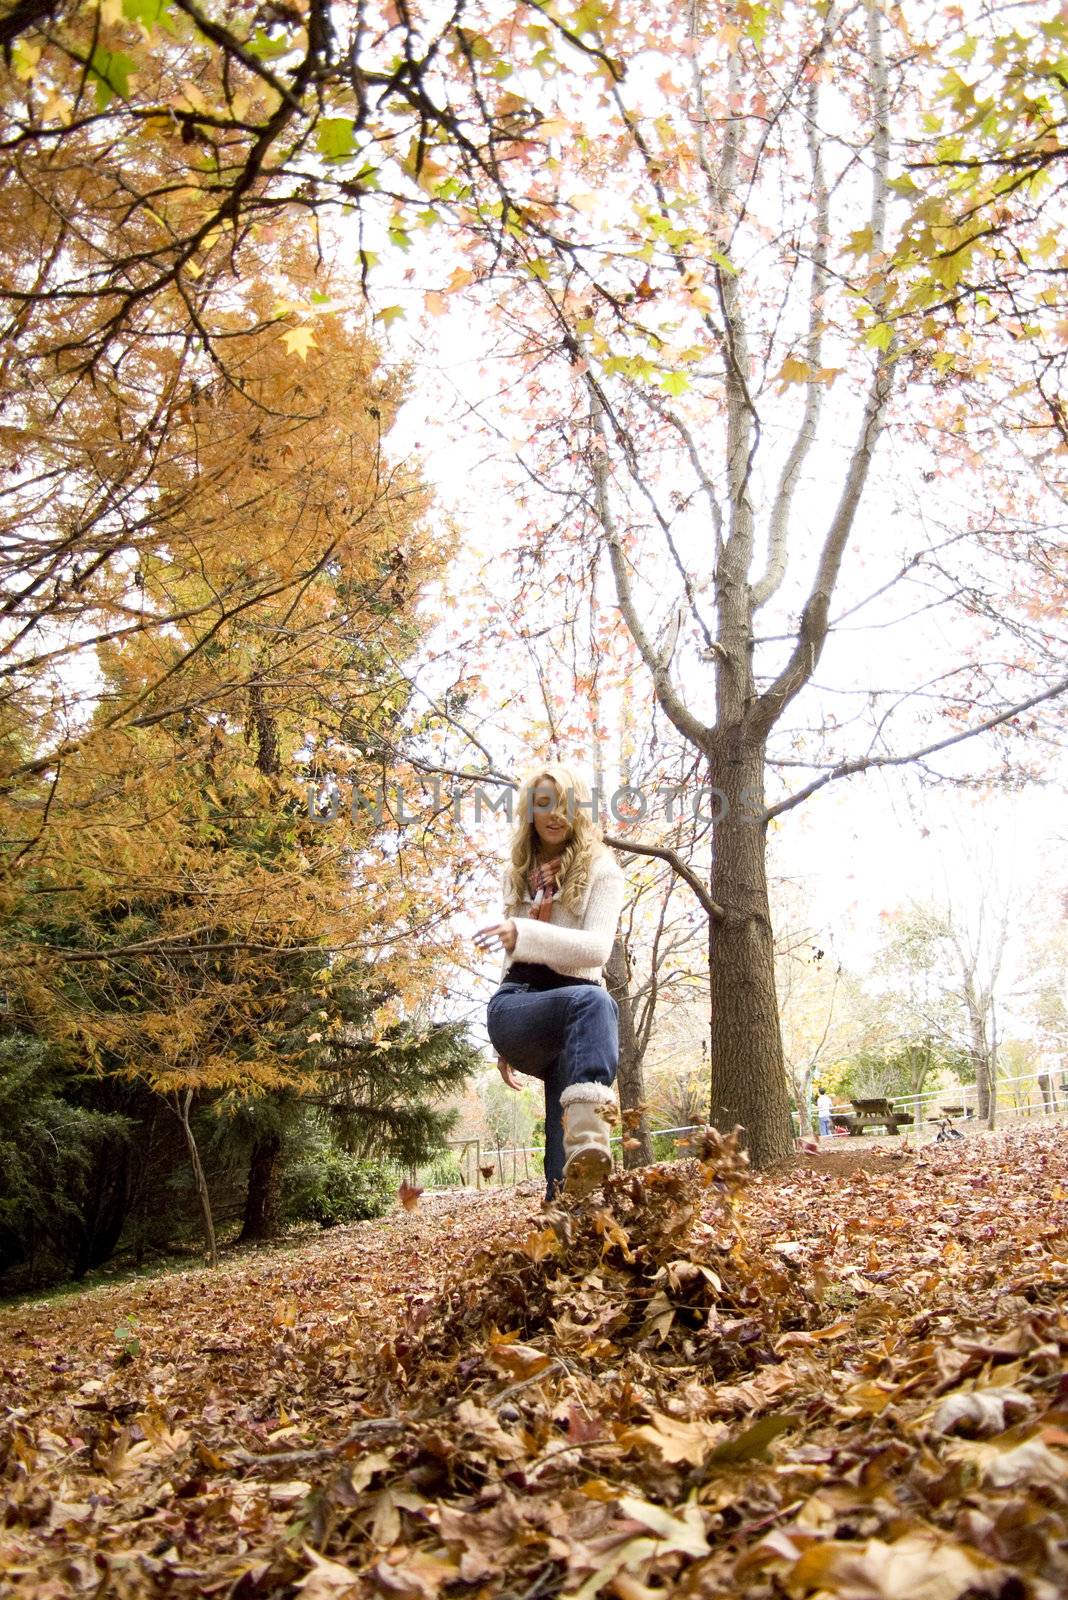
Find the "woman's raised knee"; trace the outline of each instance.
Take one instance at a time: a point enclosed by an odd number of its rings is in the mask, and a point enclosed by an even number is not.
[[[576,985],[566,991],[573,1007],[577,1007],[594,1012],[599,1012],[607,1016],[618,1016],[618,1006],[610,993],[598,986]]]

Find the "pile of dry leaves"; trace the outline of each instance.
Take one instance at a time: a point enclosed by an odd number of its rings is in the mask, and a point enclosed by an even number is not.
[[[1056,1600],[1068,1592],[1068,1161],[1062,1129],[1036,1129],[979,1138],[914,1157],[824,1155],[801,1159],[781,1174],[750,1179],[734,1142],[709,1135],[692,1161],[616,1176],[591,1200],[545,1212],[534,1195],[425,1196],[416,1209],[210,1272],[187,1273],[0,1314],[0,1457],[7,1506],[0,1546],[0,1595],[167,1595],[349,1597],[567,1596],[842,1597],[846,1600]]]

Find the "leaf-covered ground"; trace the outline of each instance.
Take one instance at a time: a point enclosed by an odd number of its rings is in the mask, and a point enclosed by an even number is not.
[[[709,1139],[701,1159],[614,1178],[601,1195],[568,1210],[543,1211],[535,1194],[425,1196],[415,1209],[209,1272],[200,1270],[0,1313],[0,1457],[6,1506],[0,1543],[0,1595],[58,1596],[395,1597],[686,1596],[1053,1600],[1068,1593],[1068,1160],[1064,1129],[1044,1127],[929,1148],[918,1157],[827,1152],[747,1183],[732,1145]]]

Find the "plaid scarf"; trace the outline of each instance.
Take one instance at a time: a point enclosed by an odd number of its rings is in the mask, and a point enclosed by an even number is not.
[[[557,877],[559,866],[559,861],[550,861],[534,868],[529,875],[528,886],[532,901],[536,900],[540,890],[542,895],[541,902],[533,906],[530,915],[533,919],[545,921],[550,919],[554,893],[558,889]]]

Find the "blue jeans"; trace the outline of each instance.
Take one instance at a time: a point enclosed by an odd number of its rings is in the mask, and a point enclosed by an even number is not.
[[[582,984],[545,991],[533,990],[526,984],[504,981],[489,999],[486,1023],[493,1048],[512,1068],[543,1080],[545,1092],[545,1171],[547,1196],[551,1199],[562,1185],[564,1162],[563,1120],[560,1098],[565,1089],[577,1083],[599,1083],[609,1087],[615,1080],[618,1061],[618,1005],[601,986]]]
[[[833,1132],[833,1125],[831,1117],[819,1117],[819,1134],[824,1137],[831,1136]]]

